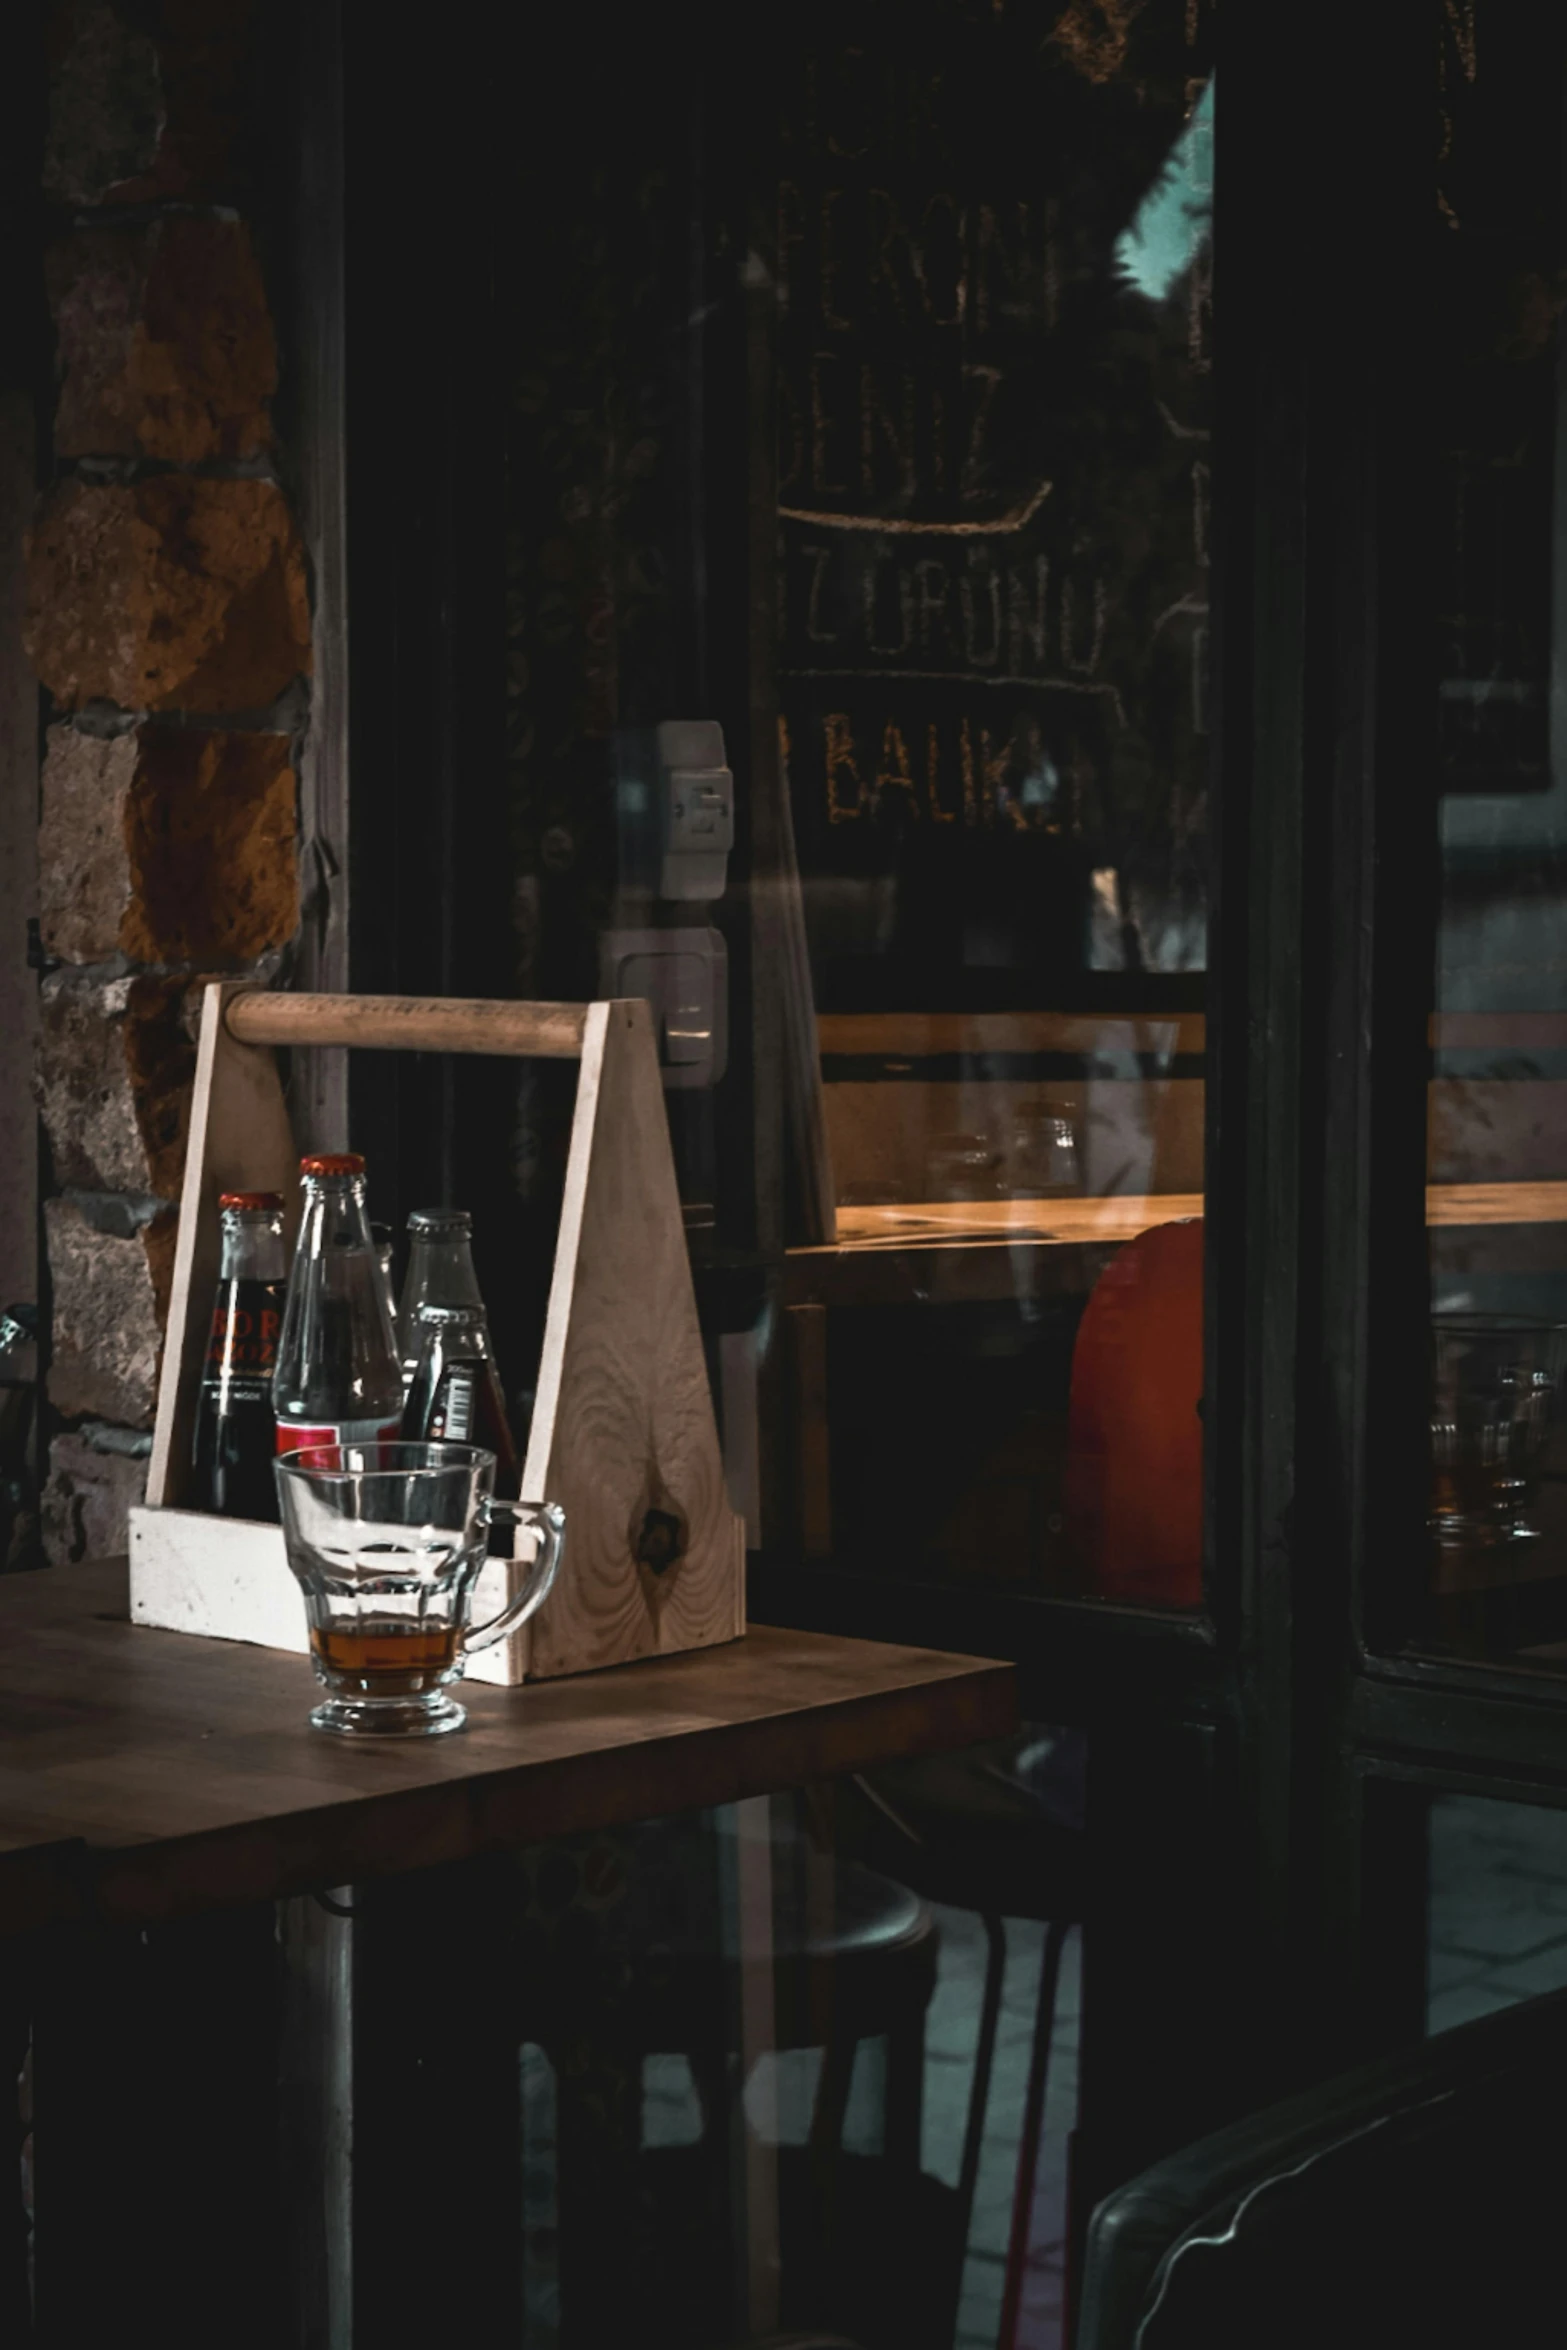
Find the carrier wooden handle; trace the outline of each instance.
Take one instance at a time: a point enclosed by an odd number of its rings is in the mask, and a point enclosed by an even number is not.
[[[254,1045],[335,1046],[571,1059],[581,1058],[586,1005],[528,1001],[289,993],[247,988],[231,997],[226,1006],[226,1028],[237,1041]]]

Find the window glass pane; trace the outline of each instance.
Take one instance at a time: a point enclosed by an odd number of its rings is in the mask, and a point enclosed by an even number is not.
[[[1439,795],[1442,874],[1428,1124],[1432,1341],[1432,1637],[1444,1645],[1558,1667],[1567,1662],[1567,1465],[1561,1397],[1567,1342],[1567,913],[1567,519],[1561,343],[1564,19],[1479,3],[1439,11],[1442,121],[1438,184],[1441,351],[1434,375],[1442,469],[1436,605]]]
[[[1429,1812],[1429,1870],[1427,2031],[1440,2032],[1526,1998],[1567,1989],[1567,1811],[1468,1796],[1448,1795],[1434,1799]]]
[[[1205,942],[1213,92],[1206,11],[1156,5],[1124,20],[937,3],[901,12],[895,53],[874,6],[834,10],[786,61],[778,199],[779,703],[817,1027],[835,1244],[792,1254],[785,1279],[802,1428],[800,1522],[805,1545],[864,1565],[1004,1577],[1038,1587],[1194,1602],[1200,1554],[1200,1326]]]
[[[1200,1600],[1214,79],[1211,0],[1161,0],[1111,13],[1044,0],[852,0],[776,18],[763,82],[703,84],[649,34],[591,62],[602,136],[544,125],[519,156],[507,459],[509,700],[518,989],[534,995],[647,994],[655,1003],[676,1157],[731,1477],[755,1548],[862,1569],[1189,1607]],[[564,1148],[555,1072],[523,1072],[512,1137],[515,1192],[542,1235]]]

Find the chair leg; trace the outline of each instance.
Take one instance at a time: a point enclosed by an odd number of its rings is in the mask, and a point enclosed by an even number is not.
[[[890,2019],[887,2037],[887,2062],[885,2104],[885,2148],[891,2174],[900,2171],[911,2181],[917,2178],[921,2168],[925,2021],[925,2002],[910,2003],[903,2013]]]
[[[841,2148],[846,2113],[859,2042],[839,2029],[831,2029],[824,2048],[809,2130],[809,2143],[816,2157],[836,2157]]]
[[[1061,1959],[1069,1925],[1054,1921],[1047,1926],[1020,2145],[1018,2172],[1008,2252],[1004,2297],[998,2336],[998,2350],[1014,2350],[1029,2246],[1034,2190],[1043,2117],[1053,2019]]]
[[[963,2243],[967,2247],[983,2139],[983,2130],[989,2095],[1002,1992],[1006,1952],[1004,1923],[998,1915],[987,1913],[982,1917],[987,1940],[986,1972],[969,2107],[958,2185],[959,2212]]]

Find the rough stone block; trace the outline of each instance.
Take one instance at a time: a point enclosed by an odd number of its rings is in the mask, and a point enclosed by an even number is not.
[[[119,951],[121,927],[133,894],[125,823],[138,763],[137,737],[131,731],[110,739],[85,735],[67,724],[49,728],[42,778],[39,844],[39,907],[42,942],[50,954],[69,963],[106,960]]]
[[[83,1436],[68,1432],[56,1437],[50,1446],[49,1471],[42,1498],[41,1527],[45,1555],[51,1565],[70,1564],[85,1558],[113,1556],[127,1549],[127,1511],[144,1500],[149,1461],[95,1449]]]
[[[42,785],[39,900],[42,938],[51,955],[75,963],[106,961],[120,954],[148,964],[200,963],[214,970],[244,967],[293,936],[298,920],[296,780],[286,735],[146,727],[105,740],[59,724],[49,730]]]
[[[58,1197],[46,1203],[45,1216],[53,1296],[53,1356],[47,1385],[54,1406],[68,1417],[93,1415],[142,1429],[152,1425],[178,1218],[170,1208],[124,1233],[99,1229],[75,1202]]]
[[[52,200],[74,205],[145,203],[167,198],[208,199],[239,194],[245,171],[245,81],[256,14],[253,0],[124,0],[118,9],[101,0],[56,0],[50,12],[50,89],[44,186]]]
[[[127,485],[68,480],[53,494],[30,538],[26,643],[38,676],[63,706],[100,698],[127,708],[172,708],[215,713],[265,708],[311,665],[308,599],[302,547],[282,492],[270,481],[162,475]]]
[[[155,165],[167,118],[157,46],[145,30],[129,23],[102,0],[76,0],[53,10],[49,29],[51,54],[43,188],[51,200],[72,205],[96,205],[114,188],[147,173]]]
[[[183,465],[256,453],[269,443],[267,405],[277,385],[276,349],[262,281],[246,227],[237,220],[174,215],[133,228],[97,227],[74,232],[51,247],[46,267],[64,374],[55,421],[55,447],[60,456],[138,454]]]
[[[292,937],[298,922],[296,783],[287,736],[145,727],[139,733],[139,766],[127,805],[126,836],[133,895],[119,931],[122,949],[135,960],[239,968]]]
[[[129,976],[106,982],[64,973],[51,976],[42,990],[37,1091],[59,1183],[84,1190],[177,1197],[183,1168],[195,1054],[181,1018],[185,981]]]

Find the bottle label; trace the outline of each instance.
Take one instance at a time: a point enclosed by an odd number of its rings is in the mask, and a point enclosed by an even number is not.
[[[221,1282],[214,1306],[203,1372],[203,1391],[219,1395],[221,1409],[270,1404],[272,1378],[281,1323],[281,1285],[249,1278]]]
[[[449,1371],[443,1381],[429,1424],[430,1440],[469,1441],[472,1432],[474,1412],[475,1376],[472,1368],[463,1363]]]
[[[308,1425],[291,1421],[279,1421],[277,1427],[277,1452],[281,1454],[307,1448],[334,1447],[398,1441],[402,1422],[399,1416],[387,1420],[367,1419]]]

